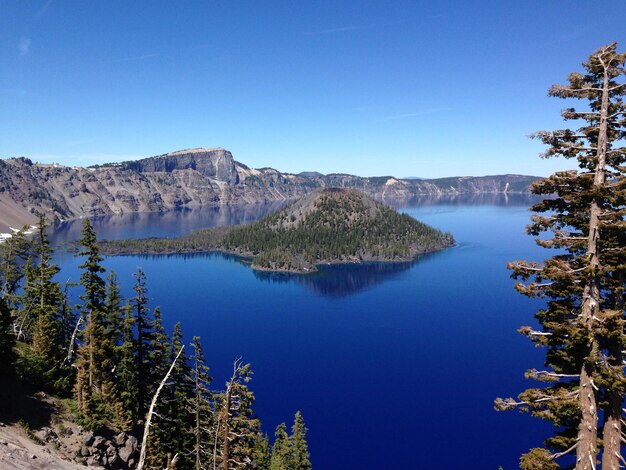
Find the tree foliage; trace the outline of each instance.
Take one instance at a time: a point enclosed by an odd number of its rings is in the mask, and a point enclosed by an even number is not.
[[[601,449],[603,468],[618,468],[621,460],[622,405],[626,388],[623,366],[623,354],[626,344],[624,329],[624,284],[626,265],[626,182],[625,173],[626,149],[620,145],[626,135],[625,106],[622,98],[626,91],[623,79],[626,54],[618,53],[615,43],[598,49],[583,65],[584,73],[570,73],[567,85],[554,85],[549,92],[549,96],[583,100],[588,105],[586,109],[565,108],[562,113],[563,119],[580,124],[579,128],[537,132],[534,136],[548,146],[543,157],[562,157],[576,160],[579,169],[557,173],[534,184],[533,193],[549,197],[531,207],[535,214],[527,233],[539,237],[536,242],[543,247],[557,249],[558,253],[543,263],[516,261],[509,265],[518,281],[516,288],[524,295],[546,299],[548,304],[535,315],[541,330],[528,326],[519,330],[537,345],[546,348],[546,371],[529,370],[526,377],[543,382],[543,386],[527,389],[517,399],[498,399],[495,406],[500,409],[520,408],[555,424],[555,435],[545,441],[547,449],[533,449],[521,459],[522,468],[559,468],[554,460],[576,450],[577,469],[594,469]]]
[[[0,306],[0,352],[3,361],[18,351],[15,369],[21,377],[48,390],[68,395],[73,391],[78,421],[88,429],[106,433],[122,431],[135,433],[147,419],[148,405],[166,375],[156,403],[144,454],[146,465],[152,468],[162,468],[170,463],[175,454],[178,468],[269,469],[271,457],[269,439],[261,433],[260,422],[253,412],[254,395],[249,386],[252,374],[250,365],[237,360],[224,392],[212,390],[210,377],[199,338],[194,336],[192,358],[183,354],[185,340],[180,323],[175,324],[170,336],[166,331],[160,309],[150,310],[146,275],[140,268],[135,275],[134,294],[125,304],[114,272],[104,279],[105,270],[93,227],[88,220],[84,221],[78,256],[82,256],[80,306],[70,306],[67,290],[73,285],[62,286],[56,279],[60,269],[53,263],[53,252],[46,233],[46,222],[41,218],[36,238],[32,243],[18,235],[13,244],[0,245],[0,279],[2,286]],[[301,424],[294,424],[294,435],[300,443],[307,429]],[[308,459],[306,442],[299,454]],[[21,342],[20,348],[12,348],[18,338]]]

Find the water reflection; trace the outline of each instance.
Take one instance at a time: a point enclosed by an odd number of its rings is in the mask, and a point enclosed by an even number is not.
[[[184,235],[198,229],[217,226],[247,224],[265,216],[281,208],[285,204],[283,201],[269,204],[211,207],[206,207],[195,209],[183,209],[165,212],[136,213],[95,217],[91,219],[99,239],[106,239],[110,240],[155,237],[172,237]],[[82,220],[74,220],[53,225],[50,238],[55,245],[60,245],[80,239],[80,233],[82,225]]]
[[[296,274],[258,271],[254,271],[255,277],[259,280],[270,283],[288,283],[292,282],[302,285],[317,295],[336,298],[345,297],[353,295],[393,279],[401,273],[409,269],[433,254],[422,256],[412,262],[392,263],[370,263],[326,265],[320,267],[320,271],[312,274]]]
[[[409,199],[384,199],[385,203],[395,208],[419,207],[428,206],[498,206],[517,207],[515,206],[529,207],[540,200],[536,195],[521,193],[508,194],[504,193],[476,193],[474,194],[440,195],[430,195],[420,196]]]

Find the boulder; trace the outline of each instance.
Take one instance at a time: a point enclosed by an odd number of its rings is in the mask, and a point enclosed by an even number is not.
[[[138,442],[137,438],[131,435],[129,435],[125,444],[125,447],[130,447],[134,453],[138,448]]]
[[[107,441],[104,437],[100,436],[96,436],[93,441],[91,447],[98,449],[103,449],[106,447]]]
[[[132,457],[133,457],[136,451],[132,449],[132,448],[128,446],[123,446],[125,447],[120,448],[118,452],[120,459],[124,462],[128,463],[130,467],[131,456]]]
[[[108,468],[115,470],[117,470],[121,469],[125,467],[123,460],[121,459],[119,455],[116,454],[108,458]]]
[[[127,434],[124,432],[122,432],[115,436],[113,441],[114,443],[117,447],[121,447],[125,445],[127,438]]]
[[[95,438],[93,434],[92,433],[88,433],[84,438],[83,440],[83,444],[86,446],[91,446],[93,443]]]

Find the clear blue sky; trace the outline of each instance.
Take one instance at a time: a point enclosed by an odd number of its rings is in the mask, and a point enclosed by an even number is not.
[[[571,163],[538,159],[542,145],[525,137],[535,130],[562,127],[559,111],[567,103],[545,96],[550,84],[562,82],[593,50],[612,41],[620,41],[620,50],[626,50],[626,2],[621,0],[429,1],[234,1],[156,1],[4,0],[0,1],[0,157],[28,156],[37,161],[82,165],[144,157],[192,147],[223,147],[232,151],[236,159],[253,167],[271,166],[282,171],[344,172],[366,176],[384,175],[428,177],[512,173],[546,175]]]

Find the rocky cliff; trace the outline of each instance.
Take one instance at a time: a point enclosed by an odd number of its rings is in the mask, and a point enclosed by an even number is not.
[[[298,175],[283,173],[271,168],[252,169],[234,160],[232,155],[228,150],[200,148],[180,151],[130,162],[107,164],[86,168],[34,163],[26,157],[0,160],[0,230],[35,222],[35,212],[43,212],[50,218],[61,220],[86,216],[134,212],[165,211],[177,208],[271,202],[293,198],[307,193],[317,188],[330,187],[356,188],[375,198],[382,200],[404,200],[420,196],[489,193],[525,193],[536,177],[513,175],[474,177],[458,177],[428,180],[400,179],[392,177],[373,177],[367,178],[344,174],[323,175],[315,172],[302,173]]]

